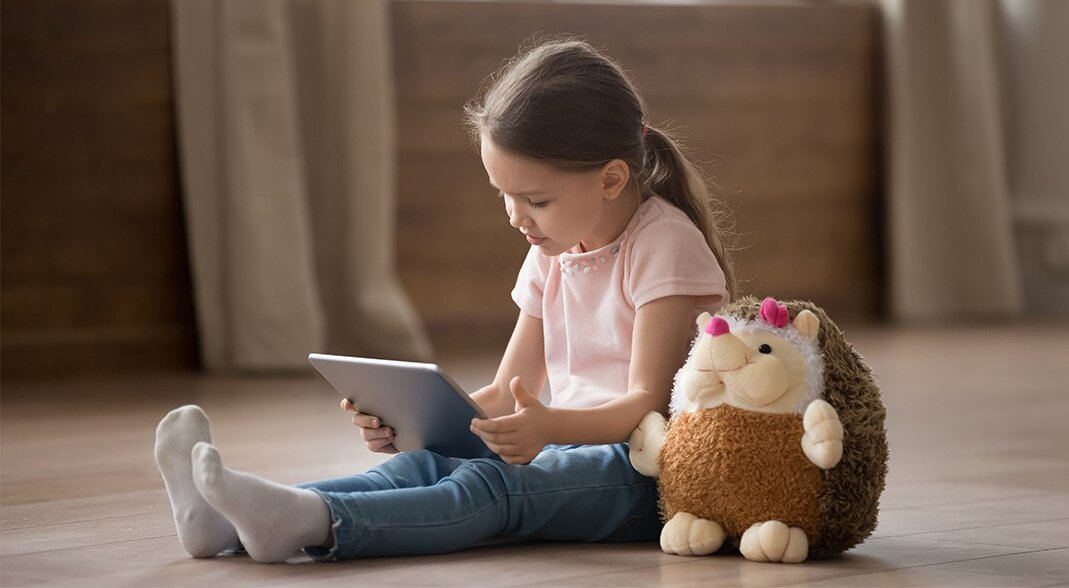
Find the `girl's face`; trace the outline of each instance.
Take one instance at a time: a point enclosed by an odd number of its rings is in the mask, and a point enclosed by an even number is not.
[[[483,134],[481,141],[481,156],[491,184],[503,199],[510,224],[526,236],[528,242],[539,247],[544,255],[555,256],[568,250],[580,242],[587,251],[605,244],[596,242],[596,231],[603,223],[606,202],[615,198],[620,189],[607,189],[604,170],[574,172],[557,169],[544,163],[499,149]]]

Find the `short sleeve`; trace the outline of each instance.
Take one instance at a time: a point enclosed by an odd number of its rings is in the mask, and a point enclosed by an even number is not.
[[[516,284],[511,293],[512,299],[522,311],[533,317],[541,319],[543,315],[543,296],[549,264],[549,258],[541,254],[537,246],[532,246],[529,251],[518,274]]]
[[[726,282],[723,271],[700,230],[690,222],[672,219],[652,225],[637,234],[631,243],[629,273],[627,284],[631,298],[636,309],[654,300],[668,296],[687,295],[695,297],[695,306],[702,310],[714,311],[727,301]]]

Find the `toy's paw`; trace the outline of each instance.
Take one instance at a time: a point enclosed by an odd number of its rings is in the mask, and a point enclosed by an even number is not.
[[[803,421],[805,433],[801,441],[803,451],[807,457],[814,465],[826,470],[835,467],[842,457],[844,431],[839,418],[834,408],[824,400],[818,399],[809,404],[804,414]]]
[[[655,477],[659,474],[658,457],[664,442],[667,421],[659,412],[653,411],[645,416],[629,439],[629,457],[634,468],[640,473],[646,476]]]
[[[740,551],[745,558],[752,561],[761,562],[799,563],[804,561],[808,554],[808,538],[802,529],[795,527],[790,527],[779,521],[768,521],[760,523],[756,523],[744,532],[740,544]]]
[[[690,556],[699,556],[706,555],[716,552],[721,546],[725,537],[723,529],[719,524],[713,521],[698,518],[691,514],[684,512],[679,512],[664,526],[659,540],[663,551],[668,554]]]

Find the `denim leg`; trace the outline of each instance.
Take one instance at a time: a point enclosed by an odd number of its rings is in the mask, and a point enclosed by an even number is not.
[[[328,492],[366,492],[428,486],[432,486],[451,473],[465,460],[447,457],[425,450],[397,454],[383,463],[368,470],[361,474],[298,484],[297,487]]]
[[[325,500],[331,512],[335,545],[332,549],[308,548],[308,553],[317,559],[346,559],[362,557],[452,552],[492,538],[586,541],[655,539],[659,530],[656,481],[638,474],[630,465],[625,444],[600,446],[552,447],[545,450],[529,465],[517,466],[490,459],[455,460],[457,467],[433,485],[367,492],[343,492],[312,488]],[[430,478],[450,468],[454,462],[434,461],[442,466]]]

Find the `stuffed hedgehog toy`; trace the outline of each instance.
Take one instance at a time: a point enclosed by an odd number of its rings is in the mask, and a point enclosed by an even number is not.
[[[797,562],[836,555],[863,541],[876,527],[879,496],[884,488],[887,465],[885,411],[873,374],[822,310],[809,302],[779,303],[772,299],[744,298],[722,309],[714,318],[705,312],[698,320],[698,333],[687,361],[677,374],[668,421],[657,411],[646,416],[630,438],[630,460],[639,473],[659,478],[662,514],[666,523],[659,540],[666,554],[705,555],[718,551],[725,542],[738,548],[744,557],[752,561]]]

